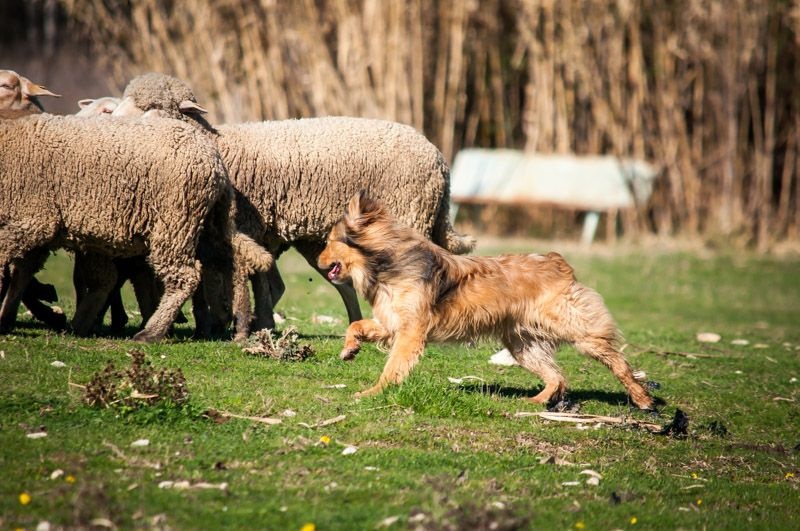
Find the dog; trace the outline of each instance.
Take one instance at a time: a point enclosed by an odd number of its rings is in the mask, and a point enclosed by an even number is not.
[[[541,404],[562,399],[566,391],[566,381],[554,359],[555,352],[564,343],[572,344],[580,352],[605,364],[625,387],[634,404],[641,409],[653,409],[653,400],[647,391],[634,377],[630,367],[617,346],[621,338],[615,323],[599,294],[576,280],[572,267],[558,253],[477,257],[452,255],[392,218],[385,208],[362,192],[351,198],[342,217],[333,227],[317,263],[332,283],[352,283],[357,292],[372,306],[374,318],[355,321],[349,325],[340,357],[345,360],[354,359],[363,341],[383,343],[390,349],[387,361],[377,384],[357,394],[361,397],[380,393],[388,385],[402,382],[421,357],[427,342],[471,341],[481,337],[497,337],[521,366],[540,377],[545,388],[528,400]]]

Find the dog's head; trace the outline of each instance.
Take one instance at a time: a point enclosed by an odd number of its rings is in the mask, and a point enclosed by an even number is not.
[[[318,266],[322,269],[327,269],[327,279],[336,284],[342,284],[352,281],[358,286],[362,285],[367,276],[374,274],[376,256],[381,256],[380,245],[376,245],[383,232],[379,226],[389,224],[390,220],[385,210],[381,204],[371,199],[362,191],[351,198],[346,208],[345,215],[334,225],[329,234],[325,248],[318,258]]]

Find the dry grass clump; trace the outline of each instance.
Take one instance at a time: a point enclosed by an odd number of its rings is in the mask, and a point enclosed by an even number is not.
[[[243,351],[249,354],[284,361],[302,361],[314,355],[314,350],[311,345],[300,343],[298,333],[296,328],[291,326],[284,329],[280,335],[276,332],[267,329],[258,331],[252,335],[248,343],[249,346],[244,347]]]
[[[173,370],[165,369],[155,370],[145,356],[145,352],[133,349],[129,354],[131,358],[131,367],[124,369],[117,369],[110,361],[104,369],[94,374],[85,388],[84,402],[93,407],[121,407],[136,408],[146,405],[153,405],[160,402],[183,403],[188,400],[189,394],[185,379],[180,369]]]

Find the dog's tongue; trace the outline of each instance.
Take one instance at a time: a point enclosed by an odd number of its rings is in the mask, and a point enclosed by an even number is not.
[[[335,279],[339,272],[341,267],[340,264],[336,263],[332,267],[328,272],[327,274],[327,278],[331,281]]]

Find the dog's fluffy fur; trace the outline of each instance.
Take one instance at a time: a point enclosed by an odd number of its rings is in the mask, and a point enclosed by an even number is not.
[[[350,200],[345,215],[332,229],[325,249],[319,257],[319,267],[328,270],[328,278],[335,283],[352,282],[355,288],[372,306],[374,318],[353,322],[348,326],[342,359],[353,359],[363,341],[382,342],[390,346],[390,355],[377,384],[362,392],[361,396],[378,393],[388,384],[401,382],[420,358],[427,341],[463,341],[490,336],[499,338],[521,366],[542,378],[546,387],[532,401],[542,403],[561,398],[566,389],[566,382],[553,357],[561,343],[571,343],[582,353],[605,364],[621,382],[638,408],[649,409],[654,403],[645,388],[634,379],[631,369],[618,348],[619,332],[599,293],[576,281],[572,268],[558,253],[483,257],[468,257],[452,255],[391,218],[381,205],[360,194]]]

